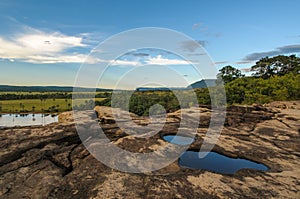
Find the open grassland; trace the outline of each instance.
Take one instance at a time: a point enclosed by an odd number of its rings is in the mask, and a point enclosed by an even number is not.
[[[32,99],[10,100],[1,100],[0,103],[0,112],[5,113],[13,113],[11,112],[17,113],[36,112],[34,113],[49,112],[61,112],[65,111],[70,110],[76,105],[79,106],[82,104],[86,104],[89,99],[85,98],[81,99],[76,99],[76,100],[72,102],[72,99],[57,99],[53,98],[55,99],[42,99],[44,100],[36,99]],[[101,101],[105,99],[106,98],[95,98],[95,101]]]

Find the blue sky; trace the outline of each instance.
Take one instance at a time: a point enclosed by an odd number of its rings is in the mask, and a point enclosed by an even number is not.
[[[148,27],[159,27],[172,29],[181,32],[198,41],[202,44],[218,68],[230,64],[238,68],[245,70],[260,58],[267,55],[272,56],[279,54],[300,54],[300,34],[299,17],[300,3],[296,0],[253,0],[249,1],[219,0],[170,1],[164,0],[141,0],[73,1],[54,0],[50,1],[28,0],[1,0],[0,5],[0,84],[17,85],[73,85],[78,70],[82,62],[92,49],[96,47],[98,43],[117,33],[133,28]],[[191,83],[202,77],[193,75],[192,67],[179,63],[173,66]],[[113,81],[113,74],[122,73],[119,66],[111,69],[111,73],[107,73],[105,87],[110,87]],[[154,54],[149,53],[151,59],[163,61],[167,59],[178,59],[174,56]]]

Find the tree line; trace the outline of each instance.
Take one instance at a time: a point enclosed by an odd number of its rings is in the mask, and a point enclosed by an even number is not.
[[[110,96],[111,94],[111,92],[104,92],[93,94],[95,93],[73,93],[73,94],[70,92],[59,92],[39,93],[29,93],[31,92],[26,93],[22,92],[23,93],[17,93],[19,92],[12,93],[8,92],[8,93],[3,92],[2,94],[0,91],[0,100],[13,100],[32,99],[72,99],[72,97],[74,97],[78,99],[81,98],[81,99],[86,98],[105,98]]]

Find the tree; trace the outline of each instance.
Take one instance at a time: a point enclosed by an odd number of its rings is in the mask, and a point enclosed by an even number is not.
[[[238,78],[243,77],[244,77],[244,76],[239,69],[237,69],[229,65],[227,66],[226,66],[219,70],[220,71],[217,76],[217,83],[220,83],[222,79],[225,84],[230,82]]]
[[[33,106],[32,107],[32,112],[34,115],[35,112],[35,108],[37,107]]]
[[[255,73],[251,75],[258,77],[261,77],[265,79],[269,78],[272,76],[277,75],[282,76],[286,74],[291,72],[295,74],[299,74],[300,72],[300,58],[295,56],[295,55],[286,56],[282,55],[279,55],[274,57],[268,58],[270,57],[265,57],[261,59],[253,66],[251,68],[252,71],[255,71]]]
[[[42,95],[40,98],[41,104],[41,108],[43,114],[44,111],[44,107],[45,109],[44,105],[45,107],[45,99],[43,99]],[[43,102],[44,100],[44,104]]]
[[[68,110],[68,99],[65,99],[66,106],[66,110]]]

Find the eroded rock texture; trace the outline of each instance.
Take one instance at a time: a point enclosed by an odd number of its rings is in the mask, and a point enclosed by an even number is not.
[[[240,157],[263,163],[269,167],[269,171],[258,171],[244,168],[233,175],[225,175],[203,170],[184,169],[179,166],[177,161],[170,165],[160,170],[145,174],[135,174],[120,172],[106,166],[97,160],[86,150],[78,136],[72,118],[72,112],[60,114],[60,123],[36,127],[21,127],[2,129],[0,135],[0,198],[14,199],[21,198],[175,198],[300,198],[300,101],[294,102],[276,102],[262,106],[238,106],[228,107],[225,125],[213,151],[232,157]],[[121,148],[132,152],[145,153],[152,152],[167,144],[162,138],[163,135],[176,133],[181,122],[180,114],[185,114],[189,116],[185,128],[199,118],[193,116],[200,111],[200,123],[195,137],[196,141],[190,146],[190,150],[199,150],[203,141],[209,123],[211,112],[209,108],[193,108],[169,113],[165,124],[160,132],[148,138],[138,137],[131,134],[132,129],[127,130],[117,126],[111,114],[111,109],[106,107],[96,107],[98,120],[107,137],[116,145]],[[149,122],[149,118],[140,118],[134,115],[130,114],[136,124],[146,127]],[[95,129],[94,122],[85,124]],[[122,122],[129,122],[129,118],[125,117]],[[85,122],[84,115],[79,121]],[[92,116],[92,112],[87,117]]]

